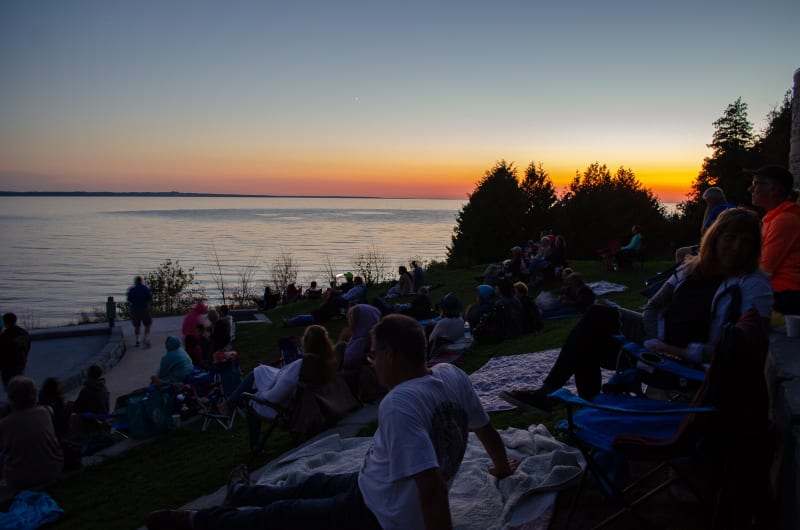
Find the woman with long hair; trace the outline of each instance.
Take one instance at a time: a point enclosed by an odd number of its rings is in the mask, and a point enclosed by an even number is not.
[[[328,381],[337,371],[339,363],[334,347],[325,328],[319,325],[311,325],[306,328],[302,340],[303,356],[279,368],[268,365],[259,365],[243,379],[239,386],[222,402],[217,405],[218,412],[228,417],[235,408],[243,392],[254,393],[260,399],[283,405],[292,398],[299,381],[303,381],[309,384],[322,384]],[[278,412],[266,405],[254,401],[253,406],[260,415],[273,419]]]
[[[591,399],[601,391],[601,368],[615,369],[620,345],[616,336],[621,334],[653,351],[695,363],[708,361],[725,322],[754,306],[766,323],[771,314],[773,297],[767,276],[758,269],[761,244],[760,221],[754,212],[741,208],[733,208],[722,213],[702,237],[699,255],[684,262],[649,301],[641,314],[621,308],[592,305],[568,336],[555,363],[541,387],[535,390],[520,390],[501,392],[503,399],[524,408],[549,411],[552,407],[548,394],[563,386],[573,374],[580,397]],[[734,305],[736,298],[741,301]]]

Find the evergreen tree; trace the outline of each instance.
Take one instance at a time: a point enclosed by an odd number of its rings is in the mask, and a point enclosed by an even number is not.
[[[617,239],[625,245],[630,239],[632,225],[640,225],[647,248],[657,252],[663,248],[665,240],[662,228],[665,221],[664,212],[653,193],[639,182],[631,170],[621,166],[613,176],[606,166],[596,162],[587,167],[582,175],[577,173],[560,202],[556,224],[556,230],[567,238],[568,257],[584,259],[596,257],[597,249],[605,247],[609,240]]]
[[[448,248],[448,265],[467,266],[501,260],[508,257],[510,248],[524,240],[524,231],[525,214],[528,204],[526,197],[519,185],[516,167],[502,159],[479,181],[475,189],[456,217],[457,223],[451,239],[452,243]]]
[[[541,163],[531,162],[525,170],[525,177],[521,184],[521,189],[528,202],[525,225],[529,239],[537,237],[540,230],[552,228],[555,213],[552,209],[559,203],[553,183]]]
[[[747,112],[748,106],[739,98],[727,107],[722,117],[713,122],[714,130],[711,143],[706,146],[712,149],[712,155],[704,160],[703,167],[692,189],[690,200],[699,203],[703,191],[710,186],[718,186],[723,189],[728,200],[735,204],[749,204],[750,196],[748,189],[749,181],[743,174],[743,169],[750,167],[757,163],[753,154],[754,140],[753,127],[748,118]]]

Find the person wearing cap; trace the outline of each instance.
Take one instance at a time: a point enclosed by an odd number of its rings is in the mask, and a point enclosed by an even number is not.
[[[768,165],[749,172],[753,178],[750,189],[753,205],[766,210],[762,223],[762,246],[760,266],[770,277],[771,285],[775,295],[774,309],[784,314],[800,314],[800,206],[790,199],[793,195],[794,179],[792,175],[786,168],[776,165]]]
[[[430,352],[436,351],[439,344],[444,343],[453,343],[464,337],[464,320],[461,314],[461,303],[454,293],[449,292],[438,301],[437,306],[441,319],[437,321],[428,338]]]
[[[37,405],[37,388],[33,380],[23,376],[16,376],[9,381],[7,390],[12,412],[0,421],[0,450],[3,454],[3,478],[14,491],[42,487],[56,480],[63,470],[63,453],[56,436],[50,411],[45,407]]]
[[[702,200],[706,202],[706,206],[703,221],[701,228],[701,236],[711,225],[722,211],[736,206],[733,203],[727,202],[725,194],[721,188],[714,186],[706,189],[701,196]],[[675,255],[675,260],[678,264],[682,263],[687,255],[696,255],[699,251],[699,245],[692,245],[677,249]]]
[[[489,285],[483,284],[476,287],[476,301],[468,307],[465,313],[467,321],[473,329],[477,326],[482,315],[490,311],[495,302],[496,293],[494,288]]]

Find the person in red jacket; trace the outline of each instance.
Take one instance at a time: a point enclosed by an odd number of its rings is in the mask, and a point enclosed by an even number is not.
[[[785,167],[774,165],[769,165],[748,172],[753,176],[751,191],[753,205],[762,208],[767,212],[762,221],[762,248],[760,266],[770,277],[771,285],[775,295],[774,310],[786,314],[800,314],[800,205],[793,201],[794,177]]]

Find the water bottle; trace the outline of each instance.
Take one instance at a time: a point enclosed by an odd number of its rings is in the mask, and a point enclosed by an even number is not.
[[[472,338],[470,326],[469,322],[465,322],[464,327],[464,336],[465,340],[470,341],[472,340]]]

